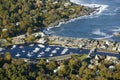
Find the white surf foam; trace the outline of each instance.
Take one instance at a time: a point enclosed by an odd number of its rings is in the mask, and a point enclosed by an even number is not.
[[[116,32],[120,32],[120,27],[115,27],[117,28],[111,29],[111,31]]]
[[[106,15],[113,16],[117,14],[115,13],[105,13],[102,15]]]
[[[108,5],[100,4],[81,4],[81,5],[93,8],[97,8],[93,13],[93,14],[97,14],[97,15],[102,13],[104,11],[108,9],[106,8],[110,7]]]
[[[116,12],[120,11],[120,7],[118,7],[113,11]]]
[[[108,15],[113,16],[120,12],[120,7],[116,7],[118,8],[112,8],[114,9],[109,8],[108,11],[101,15]]]
[[[86,15],[85,16],[81,16],[73,19],[71,19],[65,22],[59,22],[59,24],[55,26],[49,26],[47,29],[49,32],[52,28],[57,27],[61,27],[62,24],[67,24],[71,22],[73,22],[80,19],[87,18],[89,17]]]
[[[104,37],[94,38],[95,39],[109,39],[113,37],[115,35],[111,34],[113,35],[106,34],[108,33],[103,32],[99,29],[96,30],[91,33],[99,36],[103,36]]]
[[[92,32],[92,34],[100,36],[104,36],[103,37],[95,38],[93,39],[109,39],[113,37],[114,35],[113,34],[111,35],[101,31],[100,29],[96,29],[96,30]]]
[[[69,0],[73,3],[78,4],[89,7],[94,8],[96,7],[98,9],[94,12],[97,14],[99,14],[106,10],[109,6],[108,5],[100,4],[86,4],[79,0]]]
[[[106,36],[107,34],[106,33],[101,31],[100,29],[96,29],[96,30],[91,33],[93,34],[102,36]]]
[[[76,4],[80,4],[82,2],[79,0],[71,0],[69,1]]]
[[[101,39],[106,39],[113,40],[111,38],[115,35],[106,35],[105,37],[98,38],[94,38],[94,39],[103,40]]]

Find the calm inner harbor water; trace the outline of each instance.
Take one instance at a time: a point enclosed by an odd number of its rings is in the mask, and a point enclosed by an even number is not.
[[[3,53],[2,56],[4,56],[4,53],[3,52],[10,52],[12,56],[13,57],[17,58],[21,58],[34,59],[39,58],[43,57],[41,58],[46,58],[56,56],[60,56],[72,53],[83,54],[89,54],[90,50],[82,49],[68,48],[63,47],[59,46],[50,45],[36,44],[28,44],[24,45],[14,45],[7,48],[4,48],[4,49],[0,51],[0,53]],[[100,55],[105,56],[107,55],[116,57],[120,59],[120,55],[118,54],[114,54],[102,52],[95,52],[95,54],[99,54]]]

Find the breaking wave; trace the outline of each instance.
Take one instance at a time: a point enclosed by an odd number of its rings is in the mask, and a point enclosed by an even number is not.
[[[96,30],[91,33],[98,36],[102,36],[104,37],[94,38],[95,39],[109,39],[113,37],[115,35],[111,34],[113,35],[106,34],[108,33],[103,32],[99,29]]]
[[[115,27],[117,28],[111,29],[111,31],[116,32],[120,32],[120,27]]]
[[[99,29],[97,29],[91,33],[97,35],[102,36],[106,36],[107,34],[103,32]]]
[[[113,11],[116,12],[120,12],[120,7],[118,7]]]
[[[113,40],[109,38],[111,38],[115,35],[106,35],[106,36],[99,38],[93,38],[96,39],[100,40],[102,39],[106,39]]]

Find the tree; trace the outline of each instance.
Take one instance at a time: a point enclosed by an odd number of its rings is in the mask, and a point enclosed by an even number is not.
[[[24,60],[25,59],[20,59],[22,58],[18,59],[12,59],[11,63],[12,61],[12,64],[20,66],[21,65],[25,63]]]
[[[10,61],[12,58],[10,52],[6,52],[5,55],[5,59],[6,61]]]
[[[1,55],[1,52],[0,55],[0,63],[3,59]]]
[[[28,27],[27,32],[29,36],[32,32],[32,28],[30,27]]]
[[[2,38],[6,38],[10,35],[9,34],[7,29],[3,29],[2,32],[1,36]]]
[[[68,64],[71,70],[71,73],[73,69],[76,69],[77,70],[79,62],[77,59],[71,59]]]
[[[48,63],[47,68],[51,71],[53,71],[56,67],[57,69],[57,65],[55,61],[51,61],[53,62],[49,62],[49,65]]]
[[[72,79],[70,80],[80,80],[79,76],[71,74],[70,78]]]
[[[58,75],[61,76],[66,76],[67,74],[67,68],[65,66],[61,66],[60,70],[58,70]]]
[[[28,43],[35,41],[35,39],[36,39],[34,35],[31,35],[27,37],[26,40]]]
[[[8,37],[7,38],[6,40],[10,43],[12,43],[12,38]]]

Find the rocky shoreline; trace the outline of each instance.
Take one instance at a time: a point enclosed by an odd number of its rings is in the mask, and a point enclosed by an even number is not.
[[[49,39],[49,44],[55,45],[59,45],[64,47],[75,48],[90,49],[90,50],[94,48],[96,48],[98,52],[106,52],[111,53],[120,54],[120,43],[118,42],[111,41],[107,40],[98,40],[83,38],[76,38],[66,37],[54,36],[50,36],[48,37]]]
[[[112,35],[116,36],[120,36],[120,32],[114,32],[114,34]]]
[[[90,50],[95,49],[98,51],[96,52],[102,52],[116,54],[120,54],[120,42],[116,42],[108,40],[99,40],[84,38],[76,38],[68,37],[56,36],[52,36],[44,35],[44,33],[41,32],[39,33],[32,34],[35,35],[39,34],[44,36],[40,36],[42,37],[38,39],[33,42],[30,42],[34,44],[34,43],[37,44],[41,44],[45,45],[43,44],[47,45],[45,44],[50,45],[54,45],[61,46],[67,48],[71,48],[82,49],[86,49]],[[16,38],[17,38],[16,36],[14,41],[16,40],[17,43],[14,42],[14,45],[25,44],[23,45],[28,44],[30,44],[25,42],[26,41],[19,42],[18,43]],[[19,36],[19,39],[17,40],[24,39],[24,38]]]
[[[64,23],[72,19],[78,18],[84,16],[89,15],[95,12],[93,11],[96,11],[97,7],[92,8],[88,7],[85,7],[84,5],[83,10],[83,11],[79,12],[80,13],[75,13],[71,15],[70,14],[68,18],[64,18],[56,21],[52,23],[47,27],[49,28],[50,27],[54,27],[60,24],[60,23]],[[90,10],[88,11],[84,10],[85,9]]]

